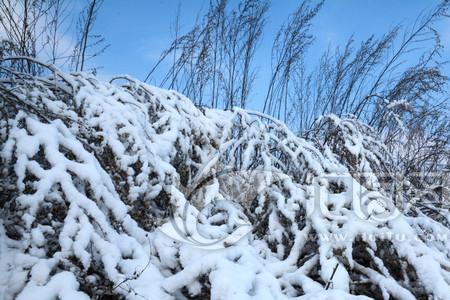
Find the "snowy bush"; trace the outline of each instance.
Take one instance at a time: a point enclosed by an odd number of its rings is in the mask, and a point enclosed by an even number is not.
[[[0,82],[1,103],[0,138],[1,143],[0,214],[0,299],[271,299],[368,299],[364,296],[379,299],[450,299],[449,229],[417,209],[407,216],[394,205],[392,193],[381,183],[377,174],[393,174],[383,146],[366,126],[333,117],[324,118],[319,129],[307,140],[294,135],[285,125],[265,115],[240,109],[225,111],[197,107],[183,95],[147,85],[126,76],[117,77],[109,83],[81,74],[65,74],[51,68],[49,77],[38,78],[12,72]],[[372,176],[358,176],[355,172],[376,174]]]

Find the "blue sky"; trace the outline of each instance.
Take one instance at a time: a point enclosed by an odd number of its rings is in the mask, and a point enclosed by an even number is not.
[[[104,66],[99,72],[101,76],[107,78],[114,74],[128,74],[139,79],[143,79],[162,51],[169,45],[173,36],[173,26],[179,3],[181,8],[181,32],[189,31],[200,11],[207,8],[209,0],[193,0],[187,1],[171,0],[106,0],[103,5],[93,33],[101,33],[111,45],[103,55],[95,59],[94,64]],[[343,46],[352,33],[357,42],[367,38],[372,34],[381,35],[399,23],[406,25],[413,23],[419,13],[436,5],[439,1],[431,0],[328,0],[315,20],[312,31],[316,38],[314,45],[309,49],[308,60],[313,66],[323,51],[330,47]],[[259,109],[261,99],[265,91],[270,69],[270,51],[274,34],[282,23],[297,6],[300,1],[290,0],[274,0],[268,13],[268,20],[265,32],[256,56],[255,67],[259,70],[253,93],[250,95],[251,99],[250,108]],[[446,20],[438,25],[442,35],[442,42],[446,48],[444,52],[444,58],[450,60],[450,21]],[[159,81],[153,81],[155,85]],[[450,71],[447,66],[446,71]]]

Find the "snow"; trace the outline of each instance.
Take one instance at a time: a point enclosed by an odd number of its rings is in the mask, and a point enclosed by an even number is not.
[[[57,298],[67,300],[87,300],[90,298],[83,293],[77,290],[79,285],[75,277],[72,273],[68,272],[60,272],[52,277],[49,282],[41,286],[39,283],[35,283],[32,278],[30,281],[20,294],[15,298],[18,300],[36,299],[37,298],[44,300],[51,300]]]
[[[47,121],[23,108],[0,122],[2,175],[13,182],[10,186],[1,186],[13,195],[0,208],[0,300],[19,299],[89,299],[94,294],[117,293],[128,299],[181,299],[206,293],[213,299],[370,299],[362,294],[355,295],[354,285],[365,280],[380,289],[383,298],[414,299],[416,295],[410,283],[412,276],[426,293],[437,299],[450,299],[450,241],[426,240],[423,236],[428,232],[450,234],[447,228],[423,215],[406,216],[394,206],[389,195],[374,174],[383,163],[384,147],[369,136],[370,129],[350,120],[329,116],[318,120],[340,131],[341,147],[357,159],[354,165],[337,156],[328,144],[318,144],[295,135],[284,124],[260,113],[237,108],[225,111],[197,107],[181,94],[147,85],[126,77],[124,85],[100,82],[95,78],[80,74],[65,74],[60,93],[51,85],[41,84],[26,101],[59,116]],[[417,274],[408,276],[408,269],[400,270],[406,279],[398,279],[389,266],[393,259],[411,267]],[[392,258],[379,249],[380,241],[391,241]],[[371,262],[365,265],[357,251],[362,244]],[[19,85],[15,91],[21,97],[27,94],[27,86]],[[402,239],[388,239],[393,233],[406,237]],[[364,175],[358,178],[351,175],[355,170]],[[66,99],[68,91],[73,91],[73,97]]]

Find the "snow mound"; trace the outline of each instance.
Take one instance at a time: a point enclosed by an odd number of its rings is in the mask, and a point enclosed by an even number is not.
[[[263,299],[422,299],[430,295],[436,299],[450,299],[450,276],[449,241],[428,239],[430,234],[448,237],[448,228],[417,211],[407,216],[394,205],[392,194],[380,181],[378,175],[389,171],[382,145],[368,139],[369,129],[352,120],[342,120],[332,116],[325,117],[309,141],[296,136],[283,124],[265,115],[236,108],[225,111],[197,107],[183,95],[144,84],[126,76],[117,77],[110,84],[82,74],[63,74],[55,71],[49,78],[31,78],[18,73],[0,82],[1,102],[0,139],[1,143],[0,216],[0,299]]]

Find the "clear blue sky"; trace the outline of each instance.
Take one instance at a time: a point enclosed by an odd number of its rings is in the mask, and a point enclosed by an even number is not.
[[[188,1],[170,0],[106,0],[103,5],[93,33],[101,33],[112,46],[100,57],[96,58],[95,64],[105,67],[99,72],[102,77],[107,78],[114,74],[127,74],[142,80],[161,53],[170,43],[173,36],[173,26],[179,2],[181,6],[181,29],[182,33],[190,29],[200,11],[206,10],[209,0],[192,0]],[[308,59],[313,65],[327,47],[343,46],[349,37],[353,34],[356,41],[363,40],[372,34],[381,35],[397,24],[412,24],[420,12],[431,9],[439,0],[328,0],[314,22],[313,33],[316,38],[315,44],[310,48]],[[261,99],[268,79],[270,68],[270,52],[273,36],[283,22],[296,7],[300,1],[290,0],[273,0],[269,11],[265,34],[259,47],[255,63],[258,70],[258,77],[251,98],[250,108],[259,109]],[[446,48],[444,52],[444,58],[450,60],[450,20],[438,24],[442,35],[442,42]]]

